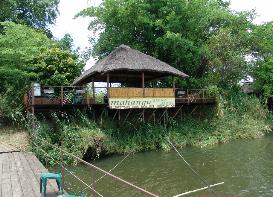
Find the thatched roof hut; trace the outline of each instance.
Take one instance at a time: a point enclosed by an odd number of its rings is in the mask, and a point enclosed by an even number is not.
[[[108,56],[98,62],[74,81],[73,85],[79,85],[93,81],[98,82],[107,82],[107,73],[110,73],[110,82],[119,83],[134,83],[137,81],[141,80],[141,74],[144,73],[145,75],[145,81],[147,81],[171,75],[181,77],[187,77],[188,75],[171,66],[166,63],[159,60],[151,56],[145,54],[137,50],[131,48],[125,45],[121,45],[110,53]]]

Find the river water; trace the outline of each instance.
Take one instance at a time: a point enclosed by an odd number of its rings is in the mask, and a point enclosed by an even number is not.
[[[208,195],[209,197],[218,194],[222,197],[226,197],[229,195],[235,195],[248,197],[267,196],[273,196],[273,136],[271,135],[261,139],[249,140],[237,140],[230,143],[212,146],[203,148],[187,147],[180,150],[185,158],[200,175],[206,179],[209,184],[214,184],[220,182],[225,182],[224,184],[213,188],[213,191],[203,191],[188,195],[186,196],[203,196]],[[192,173],[192,172],[175,151],[167,152],[160,152],[152,151],[148,152],[138,153],[131,155],[120,165],[116,169],[111,172],[122,178],[148,190],[160,196],[173,196],[187,191],[196,189],[204,186],[198,177]],[[145,196],[135,190],[109,177],[104,177],[93,187],[106,197],[124,197]],[[83,165],[79,165],[75,167],[69,167],[73,172],[86,182],[90,184],[99,177],[103,175]],[[90,190],[81,191],[86,187],[70,175],[65,175],[65,182],[66,190],[71,193],[78,194],[83,193],[90,194]],[[106,158],[91,162],[104,169],[109,170],[125,156],[111,156]]]

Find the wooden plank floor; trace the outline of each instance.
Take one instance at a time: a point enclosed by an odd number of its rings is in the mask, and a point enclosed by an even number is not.
[[[8,144],[4,143],[0,143],[0,154],[3,153],[18,152],[20,151],[16,148]]]
[[[41,173],[47,171],[37,158],[31,153],[21,152],[14,152],[4,152],[0,153],[0,197],[38,197],[42,196],[39,190],[39,178]],[[57,186],[55,181],[49,180],[47,187],[47,197],[53,197],[57,196]]]

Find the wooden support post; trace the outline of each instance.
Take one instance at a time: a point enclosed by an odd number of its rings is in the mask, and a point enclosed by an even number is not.
[[[94,103],[95,101],[95,89],[94,82],[94,78],[92,78],[92,92]]]
[[[174,76],[172,80],[173,82],[173,90],[175,96],[175,79]]]
[[[156,109],[154,110],[153,110],[152,114],[149,116],[147,120],[148,120],[148,123],[152,117],[153,119],[154,112],[155,114]]]
[[[63,106],[64,102],[64,95],[63,86],[61,86],[61,106]]]
[[[113,122],[118,112],[118,111],[117,109],[112,119],[112,123]]]
[[[195,112],[198,107],[198,105],[196,105],[190,113],[191,116],[194,112]]]
[[[107,99],[109,99],[109,84],[110,80],[109,73],[107,73]]]
[[[176,119],[175,118],[182,108],[183,106],[182,104],[179,109],[178,109],[176,113],[175,111],[174,117],[173,115],[172,119]]]
[[[90,102],[89,89],[87,89],[88,93],[86,95],[87,106],[90,107]]]
[[[142,85],[143,93],[143,97],[145,97],[145,76],[143,71],[142,74]]]
[[[126,124],[125,123],[131,112],[131,109],[129,109],[129,111],[126,116],[122,124]]]

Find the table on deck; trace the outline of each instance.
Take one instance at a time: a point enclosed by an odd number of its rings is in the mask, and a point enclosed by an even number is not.
[[[36,157],[33,153],[21,152],[9,145],[0,144],[0,197],[41,197],[42,195],[39,190],[39,182],[40,174],[47,171],[46,169]],[[49,197],[57,196],[57,186],[55,181],[49,180],[47,187],[47,193]]]

